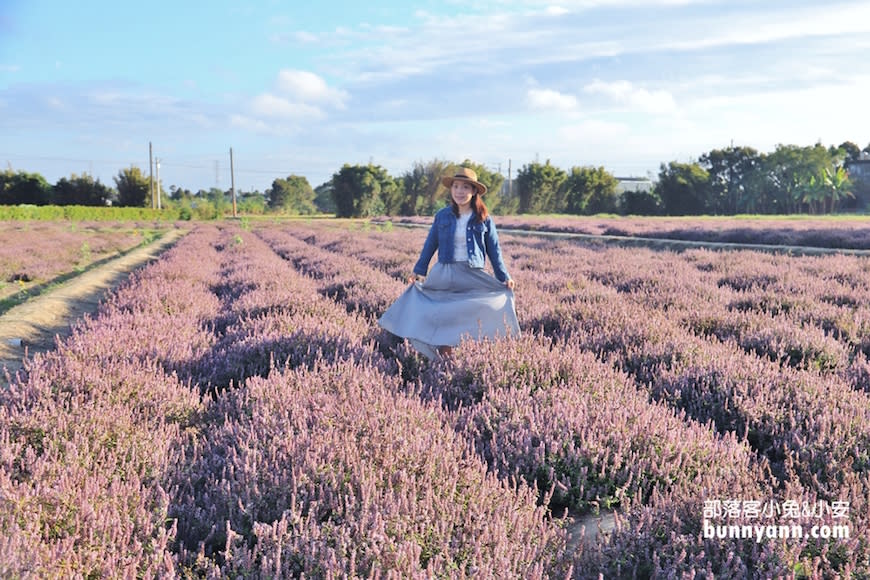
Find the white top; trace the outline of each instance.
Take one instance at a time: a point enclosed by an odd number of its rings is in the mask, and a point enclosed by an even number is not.
[[[468,230],[468,225],[473,212],[469,210],[467,213],[463,213],[458,217],[454,237],[454,251],[453,258],[454,262],[468,262],[468,257],[467,241],[472,234]]]

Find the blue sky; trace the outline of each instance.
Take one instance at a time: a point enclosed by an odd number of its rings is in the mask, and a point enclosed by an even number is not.
[[[535,160],[563,167],[602,166],[618,176],[654,176],[662,162],[694,160],[709,150],[735,144],[772,152],[777,143],[837,145],[849,139],[863,148],[870,143],[870,1],[746,0],[581,0],[314,1],[240,0],[126,2],[117,0],[0,0],[0,161],[14,169],[41,173],[52,183],[73,173],[90,173],[110,186],[121,168],[136,165],[148,173],[148,142],[160,159],[162,183],[191,189],[230,188],[229,149],[233,148],[237,190],[266,189],[276,177],[303,175],[316,187],[346,164],[374,162],[398,177],[419,161],[473,159],[505,174]]]

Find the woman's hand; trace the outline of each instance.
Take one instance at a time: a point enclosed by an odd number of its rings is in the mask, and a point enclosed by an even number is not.
[[[515,283],[513,279],[509,279],[504,282],[504,283],[506,287],[512,290],[515,288]]]
[[[425,278],[422,276],[415,274],[411,274],[407,279],[408,284],[412,284],[418,281],[422,282]]]

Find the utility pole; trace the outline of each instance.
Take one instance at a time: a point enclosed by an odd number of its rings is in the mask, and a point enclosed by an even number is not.
[[[237,210],[236,195],[234,183],[234,174],[233,151],[231,146],[230,149],[230,158],[231,180],[232,208],[232,214],[234,218],[237,217]]]
[[[156,201],[157,199],[156,208],[161,210],[161,195],[160,176],[159,172],[160,168],[160,162],[159,158],[155,158],[156,174]]]
[[[509,157],[508,164],[508,198],[512,200],[512,187],[511,166],[511,160]]]
[[[149,140],[149,183],[152,208],[153,210],[156,206],[155,202],[154,189],[153,164],[153,153],[152,144]]]

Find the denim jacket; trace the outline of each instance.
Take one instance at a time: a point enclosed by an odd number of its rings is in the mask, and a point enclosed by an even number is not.
[[[473,217],[468,223],[466,236],[469,266],[473,268],[484,268],[485,256],[489,256],[495,276],[500,282],[506,282],[510,277],[504,263],[494,222],[489,216],[484,222],[476,222]],[[426,239],[419,259],[413,269],[415,274],[423,276],[427,274],[429,263],[436,250],[438,250],[438,263],[450,263],[454,261],[454,236],[457,220],[450,205],[436,212],[433,224]]]

